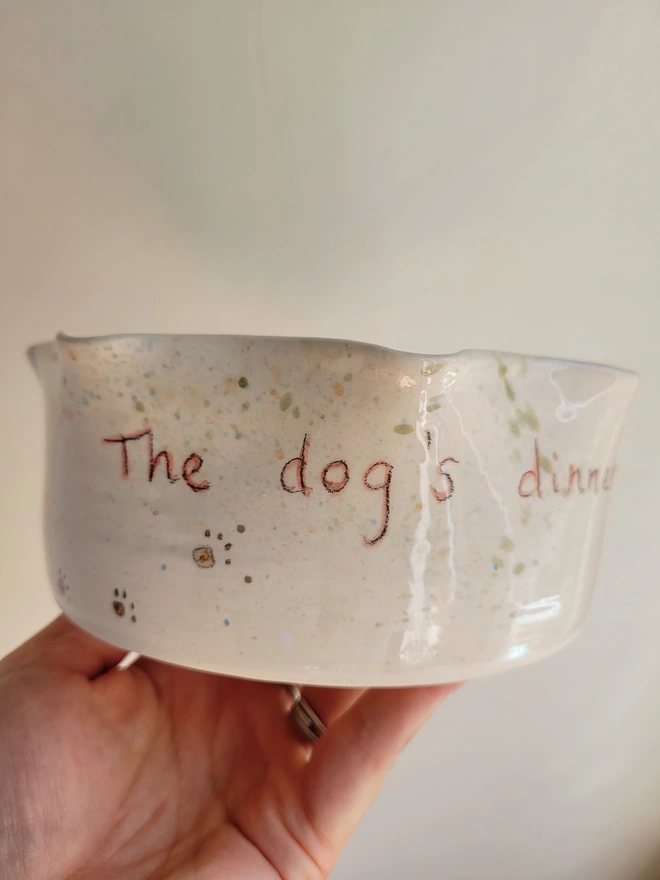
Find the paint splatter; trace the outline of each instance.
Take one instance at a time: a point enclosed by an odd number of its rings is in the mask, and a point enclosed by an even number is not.
[[[525,411],[518,409],[516,411],[519,423],[528,427],[534,431],[538,431],[540,427],[539,421],[531,406],[528,405]]]
[[[424,361],[421,371],[421,375],[425,377],[431,376],[439,371],[446,365],[446,361],[441,360],[437,361],[429,360],[431,361]]]
[[[201,546],[194,549],[192,553],[193,558],[198,567],[205,568],[212,568],[215,564],[215,560],[213,550],[210,546]]]
[[[414,432],[415,429],[413,425],[407,424],[401,423],[403,424],[396,425],[393,429],[395,433],[402,435],[406,435]]]

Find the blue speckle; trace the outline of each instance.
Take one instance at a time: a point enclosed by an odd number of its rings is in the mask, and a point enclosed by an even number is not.
[[[493,568],[496,572],[498,570],[498,566],[499,565],[495,564],[494,563]]]
[[[224,476],[222,475],[221,474],[218,478],[219,482],[220,481],[224,480]]]
[[[155,396],[156,394],[156,390],[152,388],[150,391],[150,395],[152,396]]]
[[[119,356],[115,353],[112,353],[112,357],[113,359],[117,359],[118,357]]]
[[[259,402],[261,402],[262,398],[262,396],[260,395],[256,397],[256,401]]]
[[[149,378],[151,375],[152,374],[148,371],[143,374],[144,376],[144,378]]]
[[[167,569],[167,564],[163,563],[161,566],[161,568],[163,571]]]
[[[246,478],[245,479],[245,485],[247,486],[251,486],[251,482]]]
[[[275,526],[274,525],[273,530],[277,530],[277,526]]]
[[[190,441],[188,440],[187,439],[184,443],[184,447],[187,448],[190,446]]]
[[[229,626],[230,625],[230,621],[229,620],[225,618],[224,620],[224,624],[225,626]]]
[[[372,525],[377,525],[377,520],[375,519],[371,519],[369,520]]]
[[[179,411],[174,412],[174,416],[177,421],[180,420],[181,416]]]
[[[133,387],[132,386],[132,381],[129,379],[125,382],[127,388]]]
[[[81,401],[81,404],[84,406],[88,406],[89,404],[89,400],[88,402],[87,398],[83,397]]]
[[[243,435],[241,431],[236,430],[235,433],[235,439],[239,440],[240,439],[241,439]]]

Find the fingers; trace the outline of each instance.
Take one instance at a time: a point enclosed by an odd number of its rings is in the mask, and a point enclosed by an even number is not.
[[[314,748],[305,778],[303,794],[306,816],[322,840],[337,846],[343,845],[378,792],[397,756],[428,719],[438,705],[458,688],[458,684],[402,689],[377,689],[366,691],[329,729]]]
[[[343,713],[347,711],[364,692],[362,688],[336,688],[307,686],[302,688],[302,694],[326,726],[333,724]]]
[[[60,616],[7,657],[3,662],[23,667],[29,664],[39,665],[43,664],[51,669],[55,667],[65,671],[84,675],[91,679],[118,663],[126,653],[124,649],[117,648],[95,638],[77,627],[64,616]]]

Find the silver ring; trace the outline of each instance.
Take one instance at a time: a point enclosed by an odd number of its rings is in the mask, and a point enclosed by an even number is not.
[[[299,688],[295,685],[289,684],[287,688],[294,701],[290,711],[290,715],[295,725],[298,732],[308,741],[312,743],[316,743],[322,734],[327,730],[326,726],[321,720],[309,703],[302,695]]]

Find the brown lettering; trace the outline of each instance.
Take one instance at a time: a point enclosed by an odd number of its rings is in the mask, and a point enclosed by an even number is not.
[[[342,460],[337,460],[328,464],[322,471],[321,478],[324,488],[330,493],[335,494],[341,492],[346,486],[349,480],[349,471],[347,463]],[[341,468],[343,472],[343,478],[339,481],[333,481],[327,478],[329,471],[335,468]]]
[[[196,482],[192,479],[192,475],[198,473],[203,464],[203,459],[196,453],[192,453],[185,461],[182,468],[182,476],[187,485],[195,492],[201,492],[209,489],[209,483],[206,479],[200,482]]]
[[[392,465],[384,461],[378,461],[371,465],[364,474],[363,481],[366,488],[372,491],[383,491],[383,500],[381,522],[379,530],[375,537],[370,539],[363,535],[363,540],[366,545],[371,546],[375,545],[385,536],[389,524],[390,508],[390,489],[393,469]],[[384,468],[384,475],[382,483],[379,485],[372,484],[369,479],[372,474],[378,467]]]
[[[309,444],[309,435],[305,433],[300,456],[293,458],[286,463],[282,469],[280,476],[280,483],[283,489],[288,492],[293,494],[298,493],[303,493],[304,497],[309,497],[313,489],[309,487],[305,484],[305,479],[307,464],[307,456]],[[296,472],[296,480],[295,485],[289,485],[286,479],[288,471],[293,467]]]
[[[585,490],[581,484],[582,477],[580,468],[570,465],[569,468],[569,478],[568,493],[570,494],[575,484],[580,494]]]
[[[526,498],[535,494],[539,497],[543,497],[540,484],[540,461],[538,441],[536,438],[534,444],[534,464],[532,468],[524,473],[520,480],[518,489],[520,496]],[[531,479],[532,484],[527,490],[526,486]]]
[[[127,479],[130,471],[127,442],[140,439],[145,436],[152,434],[152,428],[146,428],[128,435],[117,435],[103,439],[103,443],[107,444],[118,443],[122,443],[121,458],[121,475],[123,479]],[[151,479],[151,468],[149,471],[149,479]]]
[[[610,490],[612,483],[616,467],[614,466],[606,469],[603,476],[602,487],[604,491]]]
[[[460,463],[455,459],[450,457],[445,459],[438,465],[437,472],[443,479],[444,487],[441,491],[431,485],[430,488],[433,495],[438,502],[443,502],[452,496],[454,491],[454,483],[451,476],[442,469],[447,462]]]

